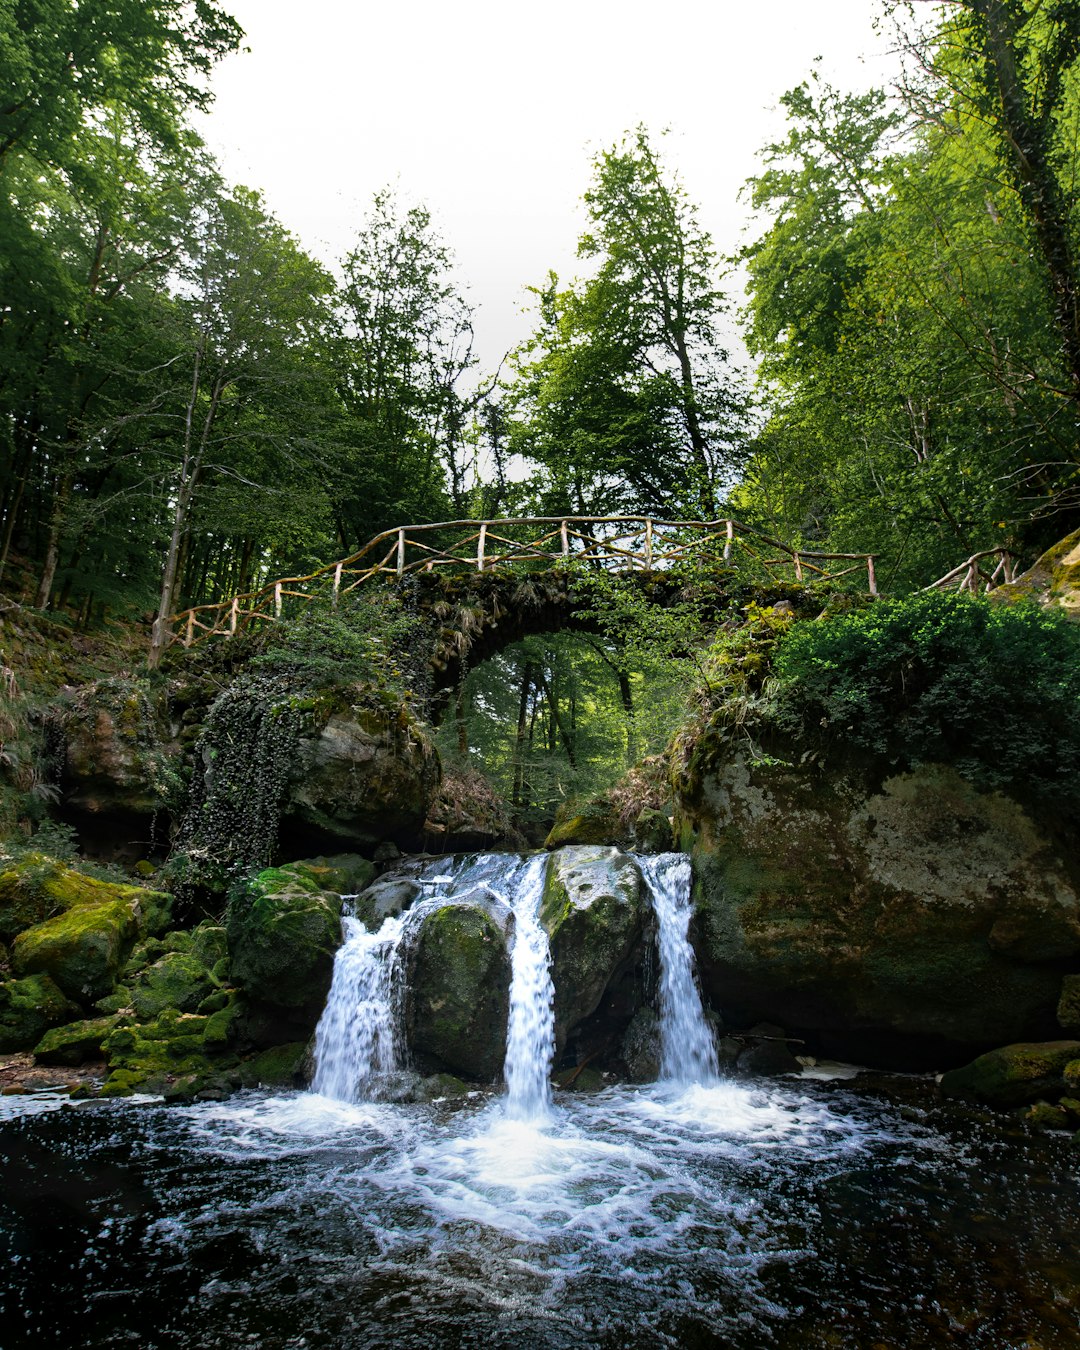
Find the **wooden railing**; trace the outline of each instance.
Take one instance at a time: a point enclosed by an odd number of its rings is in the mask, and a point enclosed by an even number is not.
[[[666,521],[636,516],[542,517],[480,521],[457,521],[405,526],[380,533],[354,554],[305,576],[284,578],[223,602],[193,607],[168,618],[165,643],[190,647],[210,637],[242,633],[258,625],[291,617],[318,598],[336,606],[340,597],[375,579],[397,580],[415,572],[456,571],[489,571],[497,568],[553,566],[573,559],[613,571],[663,571],[682,563],[732,567],[748,563],[768,573],[787,568],[798,583],[810,579],[833,580],[865,570],[870,593],[877,595],[874,555],[801,551],[736,521]],[[831,572],[824,564],[843,562],[850,565]]]
[[[998,547],[976,553],[935,582],[924,588],[924,591],[954,589],[974,594],[985,593],[1000,585],[1012,583],[1015,576],[1015,559],[1006,547]],[[998,560],[991,571],[991,559]]]

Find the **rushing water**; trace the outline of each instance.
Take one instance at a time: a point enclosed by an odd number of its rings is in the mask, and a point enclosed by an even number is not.
[[[690,859],[684,855],[668,853],[637,860],[649,888],[658,925],[661,1059],[661,1078],[683,1085],[706,1084],[715,1081],[718,1071],[717,1053],[711,1027],[705,1017],[694,974],[694,953],[687,936],[692,912]]]
[[[1059,1350],[1080,1345],[1080,1182],[1070,1141],[1027,1136],[1012,1122],[937,1104],[930,1082],[892,1079],[887,1089],[790,1079],[760,1087],[720,1081],[687,941],[689,873],[674,855],[641,861],[658,917],[663,1077],[653,1087],[611,1087],[592,1096],[551,1093],[552,999],[547,942],[538,919],[544,859],[478,857],[421,876],[415,905],[371,934],[351,919],[320,1032],[317,1092],[240,1095],[218,1104],[26,1102],[33,1110],[4,1121],[24,1104],[0,1098],[0,1344],[7,1350],[50,1345],[168,1350],[377,1350],[570,1348],[715,1350],[895,1350],[927,1346]],[[397,1022],[403,950],[426,909],[468,898],[512,910],[512,972],[505,1097],[479,1092],[422,1106],[372,1101],[378,1078],[401,1067]]]
[[[551,1108],[550,1072],[555,1048],[553,1003],[554,993],[550,972],[550,953],[547,935],[538,918],[544,885],[546,858],[538,855],[526,861],[513,878],[512,897],[514,932],[511,956],[511,978],[505,1071],[507,1090],[507,1115],[512,1119],[540,1123],[549,1117]]]

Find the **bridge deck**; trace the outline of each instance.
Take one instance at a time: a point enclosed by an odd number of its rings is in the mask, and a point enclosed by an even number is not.
[[[394,581],[416,572],[455,571],[483,572],[501,568],[534,569],[577,563],[616,572],[668,570],[679,565],[749,569],[772,576],[787,573],[797,582],[813,579],[833,581],[862,571],[870,594],[876,596],[875,554],[829,553],[798,549],[735,520],[693,521],[622,515],[603,517],[561,516],[454,521],[396,527],[378,534],[354,554],[304,576],[285,577],[224,601],[192,607],[166,619],[163,637],[150,656],[153,665],[163,647],[177,643],[189,648],[211,637],[232,635],[294,615],[320,598],[331,603],[373,581]],[[933,585],[940,587],[953,584],[975,590],[982,584],[993,586],[1003,569],[1011,581],[1011,560],[1003,549],[977,554]],[[980,563],[993,555],[1001,558],[993,578]]]

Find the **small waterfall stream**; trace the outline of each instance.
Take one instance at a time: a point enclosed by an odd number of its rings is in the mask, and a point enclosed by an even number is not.
[[[687,855],[667,853],[638,857],[638,864],[649,888],[658,926],[660,988],[661,1078],[682,1085],[707,1084],[715,1081],[718,1075],[718,1060],[712,1031],[706,1019],[694,974],[694,953],[687,936],[692,911],[690,861]]]
[[[538,1121],[548,1117],[551,1107],[550,1071],[555,1049],[553,1004],[554,992],[550,971],[550,951],[547,934],[538,918],[548,860],[544,854],[529,859],[514,877],[512,903],[514,930],[511,963],[510,1003],[504,1076],[507,1084],[507,1114],[514,1119]]]

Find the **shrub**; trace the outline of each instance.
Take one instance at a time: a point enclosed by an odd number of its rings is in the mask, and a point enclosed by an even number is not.
[[[782,636],[773,655],[768,717],[780,730],[838,738],[897,762],[946,761],[967,777],[991,787],[1015,786],[1037,793],[1078,792],[1080,763],[1080,627],[1056,610],[1026,604],[1007,606],[964,595],[930,592],[833,617],[821,622],[795,624]]]

